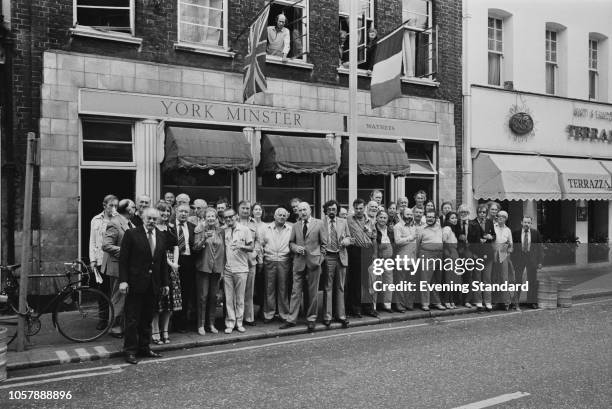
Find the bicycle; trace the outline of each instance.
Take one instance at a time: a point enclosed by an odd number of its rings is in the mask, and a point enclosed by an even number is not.
[[[17,316],[24,317],[26,322],[25,329],[25,334],[27,338],[37,334],[41,328],[40,316],[45,313],[52,312],[52,323],[62,336],[74,342],[87,342],[95,340],[101,337],[109,331],[113,323],[114,313],[113,305],[107,295],[96,289],[89,286],[90,280],[95,279],[94,272],[86,264],[79,260],[69,263],[64,263],[66,269],[64,273],[56,274],[42,274],[28,275],[32,278],[43,278],[66,277],[68,282],[38,313],[27,304],[25,313],[19,312],[19,274],[17,270],[21,265],[0,266],[0,303],[5,302],[4,310],[13,313],[12,317],[0,317],[3,324],[17,325]],[[17,336],[17,330],[8,341],[9,345]]]

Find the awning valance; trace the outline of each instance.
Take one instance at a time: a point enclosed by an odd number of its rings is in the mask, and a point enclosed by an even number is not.
[[[333,146],[324,138],[294,136],[274,135],[265,135],[262,141],[262,167],[265,172],[332,174],[337,172],[338,167]]]
[[[164,170],[187,169],[218,169],[246,171],[251,169],[253,162],[250,145],[241,132],[224,131],[208,129],[173,127],[166,127],[165,158],[162,166]]]
[[[358,149],[357,166],[359,174],[370,175],[386,175],[405,176],[410,174],[410,164],[407,154],[400,144],[394,142],[372,141],[365,141],[359,140],[357,144]],[[342,149],[342,166],[343,170],[348,170],[348,155],[349,145],[345,142]]]
[[[479,199],[506,200],[556,200],[561,199],[561,192],[557,172],[544,157],[529,155],[517,155],[491,154],[481,153],[473,162],[473,178],[474,198]]]
[[[548,158],[549,162],[555,167],[559,174],[559,181],[562,191],[562,198],[570,200],[612,200],[612,176],[598,160],[589,159],[561,158]]]

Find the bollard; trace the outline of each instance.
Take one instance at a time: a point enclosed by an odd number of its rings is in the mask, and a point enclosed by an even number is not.
[[[558,307],[567,308],[572,307],[572,294],[573,292],[571,286],[571,281],[566,279],[558,280],[558,298],[557,303]]]

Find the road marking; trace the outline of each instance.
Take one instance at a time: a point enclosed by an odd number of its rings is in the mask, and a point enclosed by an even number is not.
[[[608,302],[612,301],[612,299],[604,299],[606,300],[602,300],[586,302],[574,303],[573,305],[577,306],[580,305],[584,305],[597,304],[601,303]]]
[[[455,409],[479,409],[488,407],[496,405],[513,400],[525,397],[531,395],[526,392],[516,392],[514,393],[506,394],[495,397],[466,405],[454,408]]]
[[[103,346],[95,346],[94,349],[98,354],[100,358],[110,357],[110,352]]]
[[[62,350],[61,350],[54,351],[58,357],[60,361],[60,363],[69,363],[71,360],[70,356],[66,351]]]
[[[75,351],[79,357],[81,362],[91,360],[91,354],[87,352],[85,348],[76,348]]]
[[[88,372],[99,371],[120,368],[129,364],[123,364],[121,365],[109,365],[101,367],[86,368],[74,369],[62,371],[43,373],[37,374],[18,377],[10,377],[4,382],[12,382],[26,380],[31,379],[42,378],[73,373]]]
[[[110,369],[106,371],[98,371],[90,373],[85,373],[77,375],[67,376],[49,379],[45,379],[34,381],[18,383],[14,383],[4,384],[0,385],[0,389],[6,389],[34,385],[42,384],[52,382],[56,382],[64,380],[79,379],[111,374],[114,374],[122,372],[125,365],[115,365]]]

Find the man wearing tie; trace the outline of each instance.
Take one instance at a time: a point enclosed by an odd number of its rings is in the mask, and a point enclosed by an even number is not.
[[[480,270],[476,269],[472,271],[472,279],[486,284],[491,284],[491,276],[494,253],[494,248],[493,244],[496,237],[493,221],[487,217],[488,213],[488,207],[485,203],[478,206],[477,214],[477,218],[471,221],[468,227],[469,230],[467,239],[470,244],[470,249],[474,256],[483,259],[484,269]],[[473,299],[478,309],[483,309],[483,300],[487,311],[492,311],[492,297],[490,291],[475,291],[473,294]]]
[[[328,328],[331,324],[332,316],[332,305],[335,305],[337,319],[345,329],[349,324],[346,316],[344,294],[346,275],[346,268],[348,264],[348,257],[346,247],[351,245],[350,234],[346,220],[336,217],[338,209],[338,203],[334,200],[330,200],[324,204],[323,208],[326,215],[323,221],[324,236],[327,237],[327,246],[325,254],[325,258],[327,270],[327,277],[325,282],[324,299],[324,323]]]
[[[528,285],[527,302],[531,304],[532,308],[538,308],[537,301],[537,270],[542,268],[542,260],[543,256],[540,233],[536,229],[531,228],[532,220],[531,216],[524,216],[521,224],[523,228],[512,233],[515,250],[512,256],[515,269],[514,284],[522,284],[524,275],[524,270],[527,269],[527,281]],[[520,292],[520,286],[512,300],[512,306],[515,310],[519,310]]]
[[[458,208],[460,234],[457,236],[458,242],[458,256],[464,259],[471,259],[473,256],[468,243],[468,238],[470,230],[470,222],[469,218],[470,212],[466,204],[461,204]],[[466,308],[472,308],[472,304],[470,302],[473,296],[471,288],[472,276],[472,271],[466,270],[461,277],[463,285],[468,283],[469,293],[461,293],[463,304]]]
[[[298,212],[300,220],[293,225],[290,240],[291,251],[295,254],[293,262],[293,287],[290,302],[290,312],[289,317],[280,329],[290,328],[296,325],[299,310],[302,297],[303,283],[306,279],[308,292],[308,299],[305,305],[309,333],[314,331],[318,307],[317,298],[322,263],[325,257],[327,242],[323,229],[322,221],[311,217],[310,205],[306,202],[300,202],[298,206]]]
[[[188,204],[182,203],[176,207],[176,224],[169,224],[169,230],[177,239],[179,250],[179,275],[181,283],[182,309],[177,315],[177,330],[183,333],[187,331],[190,324],[195,324],[196,299],[195,270],[195,260],[193,253],[195,234],[195,225],[187,220],[190,213],[190,208]]]
[[[124,235],[121,245],[119,264],[119,290],[126,295],[125,306],[126,319],[124,345],[125,361],[131,364],[137,364],[136,354],[146,357],[160,357],[161,355],[152,351],[149,344],[151,337],[151,325],[153,310],[156,306],[160,290],[163,296],[169,293],[169,272],[166,259],[166,251],[168,247],[166,236],[155,227],[159,214],[155,208],[147,208],[142,212],[143,226],[127,230]]]

